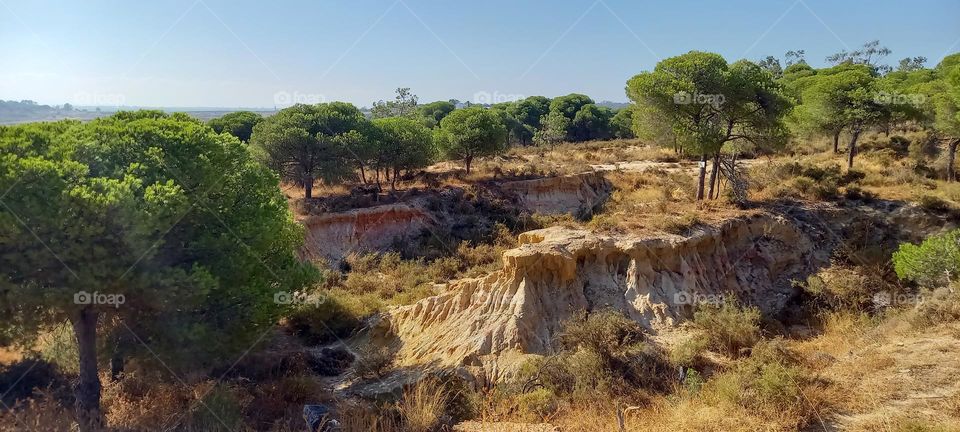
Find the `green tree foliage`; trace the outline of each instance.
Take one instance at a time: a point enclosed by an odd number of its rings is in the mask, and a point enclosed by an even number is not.
[[[920,68],[911,70],[899,70],[891,72],[877,79],[876,84],[877,90],[876,101],[884,105],[885,109],[881,111],[880,125],[888,134],[892,128],[915,122],[923,121],[930,114],[926,108],[928,96],[923,92],[927,85],[938,78],[934,70]]]
[[[437,101],[422,105],[417,108],[419,114],[424,117],[430,120],[429,127],[434,127],[439,124],[441,120],[455,109],[456,107],[451,101]]]
[[[627,96],[643,108],[645,119],[663,119],[670,126],[678,143],[688,151],[702,157],[698,181],[697,199],[703,199],[706,161],[709,156],[714,157],[714,166],[718,166],[720,150],[726,142],[745,141],[757,146],[774,147],[783,144],[787,135],[782,119],[792,105],[785,96],[782,88],[767,71],[755,64],[744,60],[729,65],[720,55],[695,51],[659,62],[653,72],[644,72],[630,79],[627,84]],[[715,182],[717,168],[711,178],[711,190]],[[634,125],[649,126],[652,122],[642,121]]]
[[[363,167],[370,154],[369,140],[363,134],[368,129],[367,121],[361,112],[351,104],[338,102],[314,105],[295,105],[267,118],[255,127],[251,142],[263,162],[280,174],[283,180],[293,182],[304,187],[306,199],[312,198],[312,189],[315,179],[321,179],[326,182],[335,182],[354,175],[354,164]]]
[[[215,132],[220,133],[226,132],[238,138],[244,143],[249,142],[254,126],[263,120],[262,115],[249,111],[238,111],[225,114],[221,117],[209,120],[208,124]]]
[[[510,106],[509,113],[523,124],[527,126],[531,130],[541,129],[541,118],[549,112],[551,103],[550,99],[542,96],[532,96],[516,102]]]
[[[401,117],[393,117],[373,120],[373,125],[376,131],[375,145],[376,159],[376,165],[372,166],[376,173],[376,181],[379,188],[380,182],[380,172],[390,173],[391,186],[394,190],[401,171],[407,171],[426,167],[433,161],[435,154],[431,130],[414,120]]]
[[[851,136],[848,153],[848,168],[852,168],[857,149],[856,144],[861,134],[870,127],[880,124],[888,115],[888,108],[877,98],[878,92],[875,73],[869,65],[853,64],[842,64],[832,68],[819,71],[813,80],[803,91],[801,96],[803,109],[806,113],[805,119],[815,124],[817,128],[828,130],[832,127],[847,130]]]
[[[781,64],[779,59],[773,56],[766,56],[764,59],[760,60],[757,64],[771,73],[774,77],[778,79],[782,77],[784,72]]]
[[[607,139],[611,136],[610,129],[610,122],[613,117],[613,111],[608,108],[599,106],[594,104],[586,104],[579,109],[574,116],[570,126],[570,138],[574,141],[582,141],[602,139]]]
[[[684,150],[682,144],[674,133],[673,126],[667,113],[656,109],[653,105],[638,104],[631,107],[632,113],[631,130],[636,137],[655,145],[673,149],[678,155],[682,155]]]
[[[385,101],[381,100],[373,103],[371,110],[371,115],[373,119],[392,117],[410,117],[417,114],[418,101],[418,97],[412,93],[410,88],[397,88],[396,93],[395,100],[391,101]]]
[[[216,133],[199,121],[182,114],[168,115],[158,111],[123,112],[85,124],[66,122],[0,128],[0,186],[5,192],[0,214],[0,324],[26,347],[34,344],[37,333],[69,320],[77,339],[80,372],[75,394],[83,430],[93,430],[101,424],[98,351],[103,334],[119,332],[152,346],[129,352],[147,361],[157,358],[165,365],[197,371],[236,357],[274,325],[283,308],[273,300],[276,292],[297,290],[310,280],[312,272],[294,257],[302,239],[302,229],[294,223],[277,185],[277,176],[252,159],[247,148],[232,136]],[[150,336],[132,336],[149,328]]]
[[[911,57],[900,59],[897,69],[898,72],[911,72],[920,70],[924,69],[927,61],[927,57],[921,56]]]
[[[918,245],[908,243],[902,244],[892,257],[895,271],[899,278],[913,281],[925,287],[936,287],[945,286],[954,281],[960,279],[960,230],[955,229],[944,234],[931,236]]]
[[[567,119],[573,121],[576,114],[582,107],[588,104],[594,104],[595,102],[586,95],[573,93],[565,96],[561,96],[553,99],[550,104],[550,112],[559,112],[564,115]]]
[[[610,120],[610,130],[612,137],[620,139],[628,139],[635,138],[633,131],[633,119],[634,107],[632,106],[618,110]]]
[[[509,146],[512,140],[526,145],[532,138],[533,134],[532,129],[526,126],[512,115],[510,113],[513,103],[496,104],[490,109],[496,112],[501,119],[503,125],[507,132],[505,139],[506,145]]]
[[[557,144],[565,140],[572,121],[558,111],[553,111],[543,117],[541,121],[541,128],[537,130],[533,138],[534,142],[538,145],[552,145]]]
[[[956,181],[956,173],[955,162],[957,149],[960,144],[960,52],[944,58],[933,71],[936,77],[933,81],[916,86],[927,96],[926,114],[929,124],[947,144],[948,154],[947,179],[951,181]]]
[[[435,139],[438,149],[449,158],[463,160],[468,174],[474,157],[497,154],[506,150],[505,141],[507,131],[503,125],[501,116],[494,111],[478,107],[471,107],[456,110],[442,120],[439,127],[435,132]]]

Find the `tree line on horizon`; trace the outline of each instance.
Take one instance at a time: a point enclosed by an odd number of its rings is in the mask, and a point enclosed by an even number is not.
[[[350,181],[376,185],[380,189],[385,181],[393,188],[401,175],[423,168],[440,159],[461,160],[468,175],[476,158],[505,152],[512,145],[548,145],[566,141],[577,142],[600,139],[633,137],[628,110],[617,111],[598,105],[586,95],[572,94],[551,99],[540,96],[486,106],[472,104],[458,109],[456,101],[439,101],[421,104],[409,88],[398,88],[395,100],[374,102],[369,118],[354,105],[342,101],[309,105],[300,104],[285,108],[267,118],[247,110],[230,113],[207,122],[218,133],[227,132],[250,144],[253,151],[262,161],[280,174],[284,180],[304,187],[305,197],[311,199],[314,182],[320,180],[330,185]]]
[[[586,95],[576,93],[551,99],[539,95],[504,103],[459,107],[456,100],[421,103],[409,88],[398,88],[395,100],[374,102],[368,118],[352,104],[342,102],[288,107],[267,118],[251,112],[234,112],[208,122],[216,132],[226,131],[249,143],[260,158],[286,180],[304,187],[306,198],[311,198],[313,181],[374,183],[380,189],[384,180],[395,188],[398,177],[440,160],[462,160],[468,174],[475,158],[504,152],[512,145],[541,145],[618,138],[639,138],[700,161],[696,199],[715,198],[724,153],[760,153],[781,151],[790,140],[832,136],[834,152],[839,152],[841,135],[847,135],[847,167],[852,170],[860,136],[866,131],[918,125],[934,132],[946,145],[949,154],[948,179],[955,180],[954,159],[960,135],[956,114],[958,103],[957,53],[947,57],[933,68],[926,68],[924,57],[907,57],[893,67],[880,62],[892,52],[874,40],[851,52],[843,51],[827,57],[828,66],[817,69],[806,63],[804,50],[786,52],[784,63],[771,55],[757,62],[745,60],[729,63],[718,54],[695,51],[663,60],[652,70],[630,78],[625,89],[631,104],[616,111],[600,105]],[[709,183],[706,178],[707,166],[711,165]]]

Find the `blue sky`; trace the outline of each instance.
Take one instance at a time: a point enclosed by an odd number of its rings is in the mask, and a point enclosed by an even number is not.
[[[367,107],[374,100],[391,98],[395,87],[410,87],[424,101],[450,99],[490,101],[533,95],[554,96],[578,91],[599,100],[625,101],[623,87],[629,76],[654,67],[657,60],[696,49],[721,53],[730,61],[781,54],[790,49],[805,49],[809,63],[822,66],[824,56],[876,38],[893,50],[890,64],[905,56],[927,56],[933,65],[948,53],[960,51],[960,0],[735,0],[721,1],[537,0],[442,1],[438,0],[366,0],[260,1],[232,0],[100,1],[0,0],[0,99],[32,99],[42,103],[122,104],[140,106],[271,107],[289,101],[343,100]]]

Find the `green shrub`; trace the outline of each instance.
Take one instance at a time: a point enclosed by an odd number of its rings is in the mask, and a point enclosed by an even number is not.
[[[564,324],[564,329],[560,336],[561,343],[568,349],[580,348],[595,354],[606,367],[612,367],[615,360],[626,356],[631,349],[645,340],[644,330],[639,323],[618,312],[608,310],[589,314],[584,311],[574,316],[574,318]]]
[[[691,394],[695,394],[699,393],[705,381],[701,374],[695,369],[689,368],[685,377],[683,383],[684,388]]]
[[[720,305],[706,304],[701,304],[694,314],[694,322],[705,334],[710,347],[724,351],[731,355],[738,355],[741,349],[751,347],[760,339],[760,323],[761,315],[759,309],[755,307],[740,307],[735,301],[727,300]]]
[[[75,375],[79,373],[79,354],[75,336],[71,325],[65,324],[55,327],[52,331],[41,337],[39,345],[41,358],[57,366],[64,374]]]
[[[804,379],[801,368],[778,339],[757,344],[749,357],[738,362],[731,368],[710,380],[704,385],[703,392],[712,402],[739,405],[749,409],[757,409],[769,412],[786,409],[800,403],[800,384]]]
[[[919,245],[907,243],[901,245],[892,257],[895,271],[899,278],[912,281],[927,287],[940,287],[948,285],[952,281],[956,281],[960,272],[960,229],[956,229],[946,233],[929,237]]]
[[[308,343],[314,344],[327,342],[346,337],[359,328],[365,318],[370,316],[380,310],[383,306],[383,300],[375,293],[356,294],[339,289],[326,291],[323,301],[302,303],[286,317],[286,327],[294,334],[298,336]]]
[[[816,299],[832,309],[849,309],[862,310],[870,306],[876,294],[884,291],[889,292],[891,287],[881,278],[878,272],[863,271],[859,268],[834,265],[808,277],[806,283],[803,287],[805,291]]]
[[[521,414],[526,421],[540,421],[556,412],[559,406],[558,399],[552,390],[545,388],[541,388],[519,395],[516,399],[516,403]]]
[[[625,394],[651,390],[658,391],[666,389],[674,370],[658,347],[647,341],[642,327],[638,323],[618,312],[603,311],[590,314],[581,312],[564,324],[564,331],[557,337],[562,351],[554,355],[534,359],[526,363],[518,373],[517,382],[521,387],[520,392],[527,392],[536,387],[543,387],[558,395],[571,395],[575,398],[591,399],[598,395]]]
[[[690,367],[695,365],[702,354],[707,348],[709,344],[707,338],[702,335],[696,335],[686,339],[681,342],[674,345],[669,348],[669,359],[672,364],[684,367]]]
[[[189,430],[208,431],[232,431],[240,429],[244,421],[244,410],[249,400],[245,400],[233,388],[217,385],[204,396],[202,402],[196,405],[190,413],[189,420]]]

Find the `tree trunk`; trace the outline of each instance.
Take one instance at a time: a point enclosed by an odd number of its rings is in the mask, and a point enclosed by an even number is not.
[[[852,131],[851,141],[849,146],[848,163],[848,170],[853,168],[854,155],[855,157],[857,150],[856,144],[857,146],[857,141],[861,132],[859,129]]]
[[[719,192],[716,187],[718,179],[719,162],[720,156],[719,151],[713,158],[713,162],[711,170],[710,182],[709,187],[708,198],[712,200],[719,196]],[[714,195],[716,191],[716,196]]]
[[[838,130],[834,132],[833,137],[833,149],[834,153],[839,153],[839,140],[841,132],[842,131]]]
[[[120,381],[120,378],[123,377],[123,351],[121,351],[119,346],[115,346],[113,349],[113,354],[110,358],[110,381]]]
[[[97,359],[96,329],[99,313],[89,307],[85,307],[75,315],[71,319],[78,346],[79,362],[79,374],[78,381],[74,389],[76,400],[77,419],[82,432],[97,431],[103,428],[103,420],[100,405],[100,395],[101,385],[98,374]]]
[[[696,200],[698,201],[703,200],[704,196],[704,192],[706,169],[706,153],[701,155],[698,176],[698,183],[696,195]]]
[[[391,182],[391,191],[395,192],[396,191],[396,187],[397,179],[399,176],[399,170],[396,168],[394,168],[393,174]]]
[[[956,182],[955,162],[955,158],[958,146],[960,146],[960,139],[956,139],[949,145],[948,152],[947,179],[950,182]]]
[[[304,181],[305,199],[312,199],[312,193],[314,180],[311,175],[304,175]]]
[[[365,176],[365,172],[364,165],[360,163],[359,167],[362,184],[366,185],[367,184],[367,180]]]
[[[471,169],[472,157],[467,157],[464,159],[465,163],[466,174],[470,174]]]
[[[382,192],[382,187],[380,177],[380,169],[378,166],[375,170],[375,180],[377,188],[378,193]]]

